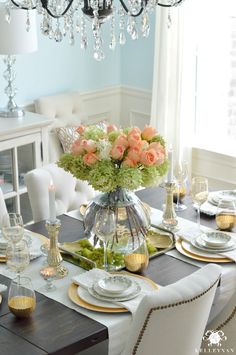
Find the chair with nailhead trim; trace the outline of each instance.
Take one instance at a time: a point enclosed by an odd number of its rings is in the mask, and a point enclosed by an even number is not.
[[[2,219],[3,215],[7,213],[7,210],[3,194],[1,187],[0,190],[0,228],[2,224]]]
[[[216,289],[220,278],[221,269],[218,265],[210,264],[187,277],[173,284],[160,288],[160,290],[151,292],[143,298],[134,316],[133,321],[126,345],[122,355],[195,355],[199,353],[202,339],[214,298]]]

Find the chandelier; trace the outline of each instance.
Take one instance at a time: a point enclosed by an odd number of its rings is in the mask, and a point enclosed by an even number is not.
[[[93,55],[96,60],[101,61],[105,57],[104,53],[101,26],[105,21],[110,21],[110,34],[109,49],[114,50],[118,41],[120,45],[126,44],[126,31],[134,41],[140,36],[147,38],[150,30],[149,15],[154,9],[156,5],[168,8],[180,5],[184,0],[157,0],[125,0],[119,0],[119,7],[116,7],[115,0],[18,0],[7,0],[5,5],[6,13],[6,20],[10,22],[11,16],[10,10],[13,5],[20,8],[26,10],[26,30],[30,31],[30,23],[29,10],[36,9],[38,13],[42,15],[41,28],[42,33],[50,39],[54,39],[57,42],[61,42],[64,36],[68,36],[69,42],[72,46],[75,41],[75,33],[80,33],[80,45],[82,49],[86,49],[88,45],[88,32],[90,26],[94,40],[93,50]],[[119,34],[116,36],[115,22],[118,22]],[[138,17],[140,17],[140,28],[138,31]]]

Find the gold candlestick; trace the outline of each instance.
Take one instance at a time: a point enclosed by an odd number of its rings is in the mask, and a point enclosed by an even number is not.
[[[63,260],[63,259],[58,248],[58,236],[61,225],[60,221],[56,219],[56,221],[54,222],[48,221],[46,222],[46,226],[48,233],[50,241],[50,244],[47,258],[48,264],[50,267],[54,267],[56,270],[56,278],[62,278],[68,275],[68,269],[62,265],[61,264]]]
[[[173,182],[167,182],[165,183],[166,195],[166,200],[165,209],[163,215],[162,224],[166,229],[173,230],[177,230],[178,221],[176,217],[177,217],[176,214],[174,207],[173,199],[173,195],[175,188],[175,183]]]

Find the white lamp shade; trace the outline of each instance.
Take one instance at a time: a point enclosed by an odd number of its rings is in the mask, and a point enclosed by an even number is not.
[[[5,18],[6,12],[5,7],[1,2],[0,7],[0,54],[5,55],[9,55],[24,54],[36,51],[38,48],[37,36],[36,19],[36,10],[29,10],[30,25],[30,29],[27,33],[26,28],[27,12],[24,10],[16,8],[17,9],[11,9],[11,20],[9,24]]]

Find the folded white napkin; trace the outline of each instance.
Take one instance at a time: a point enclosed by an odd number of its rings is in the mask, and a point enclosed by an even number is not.
[[[7,286],[4,284],[0,284],[0,293],[6,291],[7,290]]]
[[[186,227],[188,228],[182,228],[179,232],[178,230],[177,236],[184,240],[190,243],[194,238],[196,238],[199,233],[199,231],[190,227]],[[235,250],[221,252],[214,255],[219,255],[230,259],[236,262],[236,249],[233,249]],[[201,226],[202,230],[205,231],[214,231],[214,230],[204,227]],[[226,233],[228,234],[236,240],[236,233]]]
[[[151,284],[146,281],[142,278],[135,277],[135,281],[138,282],[141,287],[141,293],[136,297],[135,298],[128,301],[118,302],[110,302],[112,303],[128,309],[132,314],[135,313],[143,297],[147,294],[151,292],[156,292],[156,291]],[[87,289],[92,286],[94,282],[99,280],[100,279],[110,275],[108,272],[95,268],[91,270],[90,270],[72,278],[72,282],[86,289]]]
[[[200,207],[200,211],[205,214],[212,216],[216,215],[217,208],[218,207],[214,205],[207,201],[203,203]],[[195,209],[197,209],[197,205],[193,204],[195,205],[193,205]]]

